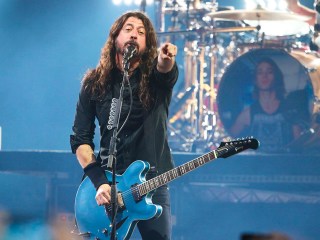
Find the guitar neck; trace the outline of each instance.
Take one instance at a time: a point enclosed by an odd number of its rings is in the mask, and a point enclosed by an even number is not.
[[[175,179],[184,175],[209,162],[217,158],[217,154],[216,150],[214,150],[197,158],[183,164],[164,173],[145,182],[138,185],[137,186],[139,192],[141,196],[145,195],[151,191],[152,191],[163,185],[167,184]]]

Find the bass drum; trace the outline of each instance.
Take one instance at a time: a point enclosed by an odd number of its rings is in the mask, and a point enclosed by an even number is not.
[[[256,66],[260,59],[269,58],[273,60],[279,67],[283,74],[286,94],[286,99],[284,113],[285,119],[298,126],[302,129],[302,133],[310,128],[313,109],[313,101],[316,93],[313,88],[313,84],[318,84],[319,79],[315,80],[310,78],[308,66],[302,64],[300,59],[295,55],[290,54],[286,51],[281,49],[267,48],[253,49],[240,56],[227,67],[226,71],[222,77],[218,88],[217,97],[217,103],[219,116],[224,128],[229,135],[233,137],[244,137],[231,135],[231,129],[240,113],[247,107],[253,103],[254,77],[254,73]],[[306,54],[301,52],[301,55]]]

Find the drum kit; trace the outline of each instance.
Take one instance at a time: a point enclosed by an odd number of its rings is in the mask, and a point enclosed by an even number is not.
[[[309,45],[313,31],[307,22],[308,17],[295,14],[290,12],[265,10],[258,6],[255,10],[236,9],[229,7],[219,7],[215,1],[203,3],[195,1],[157,1],[156,26],[158,37],[161,41],[170,41],[178,45],[179,49],[184,49],[181,61],[177,60],[180,69],[180,75],[183,79],[182,84],[179,78],[173,97],[170,109],[169,122],[169,137],[170,145],[173,151],[192,151],[201,152],[214,148],[223,140],[228,137],[238,137],[231,135],[229,129],[241,110],[249,104],[249,94],[252,88],[247,80],[260,56],[268,56],[280,65],[285,76],[286,92],[302,91],[307,93],[307,105],[301,107],[306,109],[310,115],[310,121],[303,119],[304,132],[313,133],[318,130],[320,107],[320,59],[317,52],[310,50]],[[303,139],[303,145],[307,143],[311,138]],[[320,141],[312,140],[312,144]]]

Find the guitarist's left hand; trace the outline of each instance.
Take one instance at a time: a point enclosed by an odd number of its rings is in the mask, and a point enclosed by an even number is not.
[[[170,71],[173,67],[175,62],[175,57],[177,54],[177,46],[168,42],[166,43],[165,43],[160,47],[158,57],[157,70],[162,73],[166,73]]]
[[[111,200],[111,188],[109,184],[102,184],[98,189],[95,197],[96,201],[99,206],[106,205],[110,204]]]

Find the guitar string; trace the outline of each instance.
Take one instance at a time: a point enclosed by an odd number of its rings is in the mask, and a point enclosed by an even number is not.
[[[125,199],[127,199],[127,197],[132,195],[132,192],[130,188],[129,190],[127,190],[122,193],[122,197]],[[160,178],[161,180],[161,176],[162,174],[158,176],[155,178]],[[138,187],[140,185],[140,187],[143,183],[140,184],[135,187]],[[160,186],[164,185],[165,184],[161,184]],[[195,160],[191,160],[193,161],[197,160],[196,158]],[[164,174],[166,174],[165,172]],[[151,178],[150,180],[152,180]]]
[[[169,171],[156,177],[157,178],[163,178],[160,176],[164,175],[168,175],[166,174],[173,171],[172,170],[175,170],[173,169],[171,170]],[[124,195],[132,193],[131,192],[130,190],[126,190],[124,193],[123,191]],[[201,158],[198,158],[194,160],[190,161],[191,162],[201,160],[199,159],[204,157],[199,157]],[[143,183],[147,183],[145,182],[140,184],[136,187],[138,187],[140,185],[145,184]],[[149,180],[148,181],[154,180],[152,179],[156,179],[154,178]],[[183,164],[184,165],[189,163],[190,162]],[[162,183],[160,186],[163,185]]]
[[[200,159],[201,160],[202,160],[206,157],[209,157],[209,160],[211,160],[213,159],[210,159],[210,155],[214,154],[215,151],[218,151],[216,150],[213,151],[205,155],[190,161],[180,166],[188,165],[187,164],[192,162],[194,166],[195,166],[193,162],[197,161],[198,163]],[[122,198],[124,199],[128,199],[132,194],[132,190],[130,189],[127,190],[123,192],[122,193]],[[139,188],[137,187],[140,186],[144,183],[141,183],[135,187]],[[160,177],[162,174],[156,177],[157,178],[162,178]],[[200,166],[204,165],[200,163],[199,166]],[[148,192],[152,191],[153,190],[148,190]],[[165,184],[161,184],[159,187],[163,185]],[[182,174],[188,173],[186,172]],[[147,181],[153,180],[151,179]],[[168,170],[167,174],[169,172]],[[170,171],[172,171],[171,169]],[[166,174],[165,172],[164,174]]]
[[[197,166],[195,164],[195,162],[198,162],[199,166],[197,167],[199,167],[212,160],[218,158],[216,155],[216,152],[220,153],[219,152],[219,150],[224,150],[219,148],[215,150],[214,150],[211,152],[200,157],[190,161],[169,171],[158,176],[156,178],[161,178],[162,175],[166,175],[169,172],[182,166],[186,166],[190,163],[193,163],[193,166]],[[128,197],[132,196],[132,190],[131,188],[121,193],[122,197],[124,200],[128,200]],[[235,146],[232,145],[228,145],[230,146],[223,146],[229,150]],[[199,162],[199,160],[205,160],[205,157],[209,157],[209,159],[203,163]],[[141,183],[134,187],[138,188],[143,184],[151,180],[153,180],[151,179],[143,183]],[[210,159],[210,155],[212,155],[212,153],[214,157]],[[186,173],[190,171],[190,169],[189,170],[189,171],[183,173],[181,176]],[[161,186],[165,184],[161,184],[160,186],[157,186],[157,188]],[[152,191],[152,190],[148,190],[148,192]],[[155,188],[152,189],[155,190],[153,189],[157,189]],[[190,166],[188,167],[190,168]],[[170,180],[172,180],[171,178]],[[150,189],[150,186],[149,187]]]
[[[215,157],[215,151],[218,152],[219,152],[219,148],[211,152],[200,157],[190,161],[180,166],[180,167],[186,165],[191,162],[195,162],[195,161],[199,162],[199,160],[205,160],[205,157],[209,157],[208,161],[215,159],[217,157],[210,159],[210,155],[214,154]],[[131,189],[125,190],[127,191],[122,192],[122,198],[127,200],[132,194],[132,190]],[[228,145],[230,146],[223,146],[226,147],[228,151],[229,149],[235,147],[232,145]],[[208,162],[206,162],[202,164],[200,161],[199,167]],[[140,185],[134,186],[136,187],[140,186],[145,183],[145,182],[143,183],[138,184]],[[162,174],[156,177],[156,178],[160,177]],[[149,181],[152,180],[151,178]],[[188,172],[183,173],[184,174]],[[149,192],[153,190],[148,191]],[[160,185],[161,186],[164,184]],[[222,150],[221,148],[220,150]],[[166,174],[165,172],[164,174]]]

